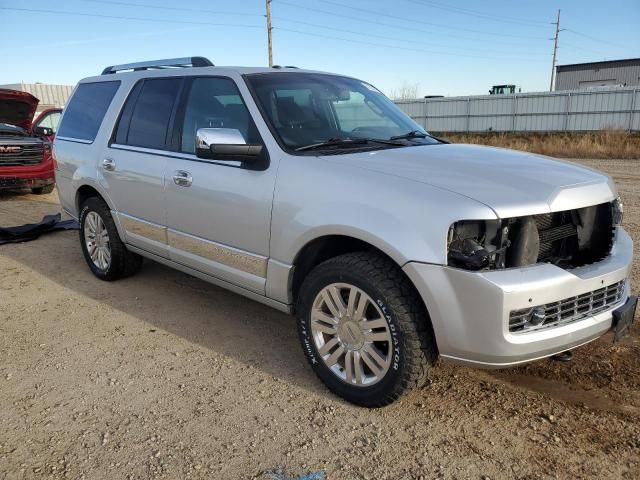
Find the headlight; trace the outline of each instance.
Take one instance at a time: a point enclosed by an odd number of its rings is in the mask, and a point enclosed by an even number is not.
[[[448,265],[469,270],[478,270],[496,267],[498,249],[497,245],[501,245],[501,238],[503,234],[500,221],[496,220],[458,221],[450,227],[447,240],[448,248]]]
[[[620,197],[617,197],[612,203],[612,220],[614,226],[621,226],[623,221],[624,211],[623,203]]]

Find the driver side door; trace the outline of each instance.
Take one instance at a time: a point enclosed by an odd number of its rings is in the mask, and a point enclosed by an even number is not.
[[[169,253],[170,259],[235,285],[264,295],[269,247],[272,202],[277,170],[273,163],[254,168],[232,159],[212,160],[196,156],[196,132],[200,129],[231,129],[243,137],[246,143],[261,144],[266,149],[235,81],[227,77],[188,77],[180,107],[181,117],[177,119],[175,147],[178,151],[167,158],[165,168],[165,184]]]

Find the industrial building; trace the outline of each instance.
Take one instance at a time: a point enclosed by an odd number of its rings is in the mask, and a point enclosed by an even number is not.
[[[640,85],[640,58],[632,59],[605,61],[564,65],[558,65],[556,68],[555,85],[555,91],[564,90],[585,89],[606,86],[636,86]]]
[[[40,83],[22,83],[8,84],[0,85],[0,88],[16,90],[27,92],[33,95],[40,100],[36,114],[48,108],[60,108],[64,106],[74,87],[70,85],[59,85]]]

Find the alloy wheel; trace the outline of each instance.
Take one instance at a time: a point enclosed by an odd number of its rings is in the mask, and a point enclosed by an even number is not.
[[[368,294],[353,285],[342,283],[333,283],[322,289],[315,298],[311,311],[310,324],[314,342],[320,356],[328,368],[340,379],[350,385],[362,387],[370,386],[380,381],[386,374],[391,364],[392,356],[392,338],[388,323],[379,307]]]
[[[111,252],[108,231],[100,215],[94,211],[90,211],[86,216],[84,224],[84,235],[87,251],[94,265],[101,270],[106,271],[111,263]]]

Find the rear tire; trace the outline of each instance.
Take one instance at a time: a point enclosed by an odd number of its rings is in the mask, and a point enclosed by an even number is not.
[[[41,187],[35,187],[31,189],[32,193],[37,195],[48,194],[52,193],[55,187],[55,184],[50,184],[52,185],[48,185]]]
[[[142,263],[142,257],[128,250],[120,238],[109,208],[101,198],[91,197],[84,202],[81,208],[80,219],[80,241],[83,254],[90,269],[97,278],[107,281],[112,281],[135,274],[140,270]]]
[[[366,407],[381,407],[392,403],[407,391],[425,385],[430,367],[437,361],[437,348],[428,314],[414,287],[394,262],[376,253],[358,252],[335,257],[317,266],[305,279],[301,287],[297,303],[298,331],[303,350],[313,370],[331,391],[352,403]]]

